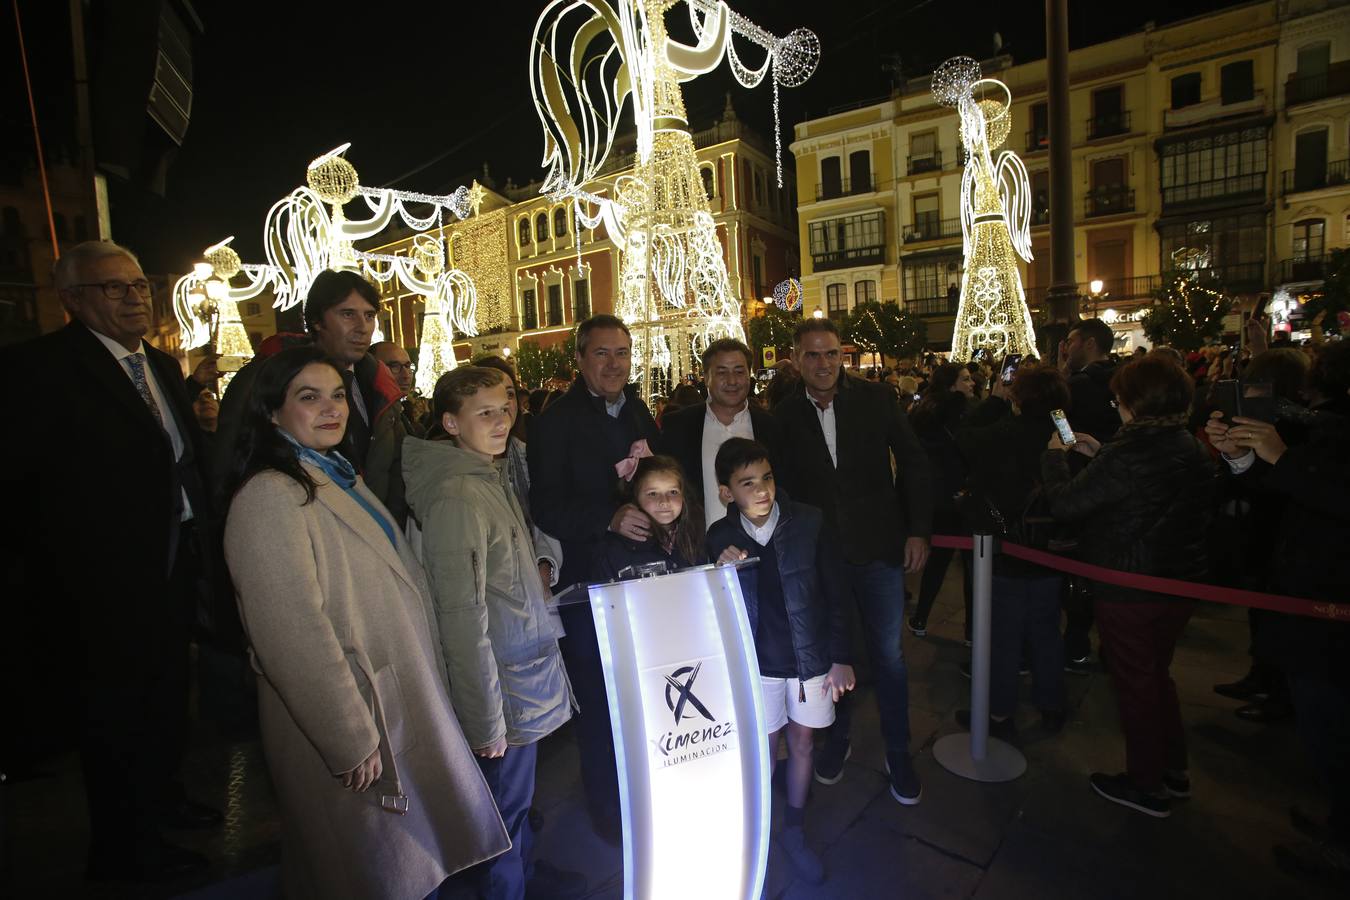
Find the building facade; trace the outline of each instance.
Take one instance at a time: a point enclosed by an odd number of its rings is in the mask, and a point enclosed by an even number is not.
[[[516,188],[508,184],[500,190],[485,190],[476,214],[446,228],[452,264],[473,278],[479,299],[477,336],[456,335],[455,352],[461,362],[483,352],[516,352],[522,339],[546,346],[563,343],[577,323],[593,313],[611,313],[619,271],[619,251],[600,225],[592,230],[577,222],[571,208],[539,194],[538,183]],[[767,142],[737,119],[729,101],[718,122],[693,134],[698,164],[732,286],[747,316],[762,312],[763,301],[777,283],[800,272],[796,227],[796,193],[790,166],[784,173],[784,188],[776,187],[774,158]],[[418,345],[424,306],[422,297],[393,290],[385,285],[381,326],[386,337],[412,349]],[[615,178],[632,171],[632,139],[626,145],[616,144],[602,177],[588,189],[605,197]],[[403,255],[412,252],[413,238],[409,236],[365,250]]]
[[[1350,146],[1350,9],[1342,2],[1284,0],[1249,4],[1071,51],[1069,60],[1075,272],[1083,299],[1081,315],[1102,315],[1116,326],[1122,349],[1144,340],[1137,321],[1166,274],[1182,268],[1207,272],[1248,309],[1288,282],[1305,291],[1316,287],[1329,249],[1350,244],[1346,160]],[[949,345],[964,258],[959,214],[962,165],[957,116],[933,100],[928,77],[912,79],[889,99],[799,124],[793,144],[802,202],[798,209],[806,311],[837,317],[867,298],[894,301],[928,321],[930,343],[939,348]],[[1004,147],[1023,157],[1032,187],[1032,263],[1021,268],[1028,301],[1037,317],[1049,287],[1049,132],[1045,60],[1016,65],[1006,56],[983,62],[984,75],[1004,81],[1012,93],[1013,132]]]

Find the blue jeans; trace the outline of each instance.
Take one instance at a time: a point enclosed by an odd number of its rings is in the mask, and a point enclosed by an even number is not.
[[[476,867],[478,897],[482,900],[524,900],[528,865],[534,837],[527,817],[534,791],[537,754],[536,744],[508,748],[503,757],[493,759],[475,757],[493,797],[512,843],[511,848],[503,854]]]
[[[1057,575],[1009,576],[995,574],[993,578],[990,695],[990,713],[1002,717],[1011,716],[1016,712],[1019,684],[1018,671],[1024,647],[1033,679],[1033,702],[1040,711],[1063,712],[1066,706],[1063,644],[1059,630],[1061,577]]]
[[[907,756],[910,734],[908,715],[908,677],[901,644],[901,635],[904,617],[904,566],[877,561],[860,565],[845,563],[842,567],[847,585],[859,610],[876,681],[876,693],[882,733],[889,754]],[[830,742],[848,742],[851,723],[850,694],[846,693],[836,705],[836,721],[827,732]]]

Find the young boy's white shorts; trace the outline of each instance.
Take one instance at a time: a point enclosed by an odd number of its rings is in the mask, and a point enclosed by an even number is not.
[[[784,727],[789,719],[797,724],[814,729],[827,727],[835,721],[834,701],[831,691],[827,689],[824,674],[804,681],[805,701],[801,700],[803,684],[796,678],[762,677],[762,688],[768,731],[772,733]]]

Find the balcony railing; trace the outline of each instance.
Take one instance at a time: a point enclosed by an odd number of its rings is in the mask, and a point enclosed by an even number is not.
[[[1129,133],[1130,129],[1130,111],[1117,111],[1097,114],[1087,120],[1087,132],[1089,141]]]
[[[1214,200],[1251,194],[1264,194],[1266,177],[1265,171],[1247,174],[1162,187],[1164,206]]]
[[[941,151],[933,151],[932,155],[921,157],[910,157],[908,161],[908,174],[913,175],[929,172],[939,171],[943,168]]]
[[[1092,190],[1085,198],[1085,217],[1094,217],[1135,211],[1135,193],[1132,189],[1122,188],[1100,188]]]
[[[1026,151],[1028,154],[1047,150],[1049,146],[1049,138],[1048,131],[1039,131],[1034,129],[1026,132]]]
[[[1089,306],[1095,302],[1104,309],[1113,302],[1121,302],[1151,297],[1161,287],[1162,275],[1143,275],[1130,277],[1103,279],[1102,292],[1095,301],[1090,290],[1090,283],[1078,284],[1077,288],[1082,303]],[[1044,306],[1049,292],[1048,286],[1025,288],[1025,295],[1029,308],[1039,308]]]
[[[878,264],[885,264],[885,245],[876,245],[825,251],[812,251],[813,267],[815,271],[824,271],[855,266]]]
[[[1330,162],[1324,169],[1297,168],[1282,171],[1281,195],[1344,185],[1350,182],[1350,159]]]
[[[1285,91],[1286,106],[1290,106],[1339,95],[1350,93],[1350,60],[1332,64],[1326,72],[1314,75],[1300,76],[1295,72],[1287,79]]]
[[[905,244],[949,238],[959,238],[962,234],[960,218],[939,219],[935,217],[925,217],[919,219],[913,224],[904,229],[903,240]]]
[[[920,316],[939,316],[956,315],[960,297],[956,293],[935,297],[906,299],[902,310]]]
[[[821,184],[817,186],[816,199],[818,201],[873,192],[877,184],[874,172],[864,179],[852,179],[846,178],[837,183],[829,184]]]
[[[1285,260],[1280,263],[1280,283],[1318,281],[1325,279],[1329,267],[1330,257],[1325,255],[1301,259]]]

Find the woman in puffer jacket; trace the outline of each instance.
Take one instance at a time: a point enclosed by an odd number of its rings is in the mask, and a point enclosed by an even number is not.
[[[1055,519],[1075,524],[1085,561],[1129,573],[1196,580],[1206,576],[1206,535],[1217,477],[1216,467],[1203,445],[1187,430],[1187,416],[1195,388],[1190,376],[1168,359],[1149,356],[1119,368],[1110,383],[1123,425],[1106,446],[1085,434],[1076,434],[1076,444],[1067,447],[1055,433],[1041,462],[1044,490]],[[1095,612],[1109,672],[1116,690],[1126,745],[1126,772],[1118,775],[1091,774],[1091,787],[1104,798],[1158,818],[1170,815],[1170,799],[1189,796],[1186,747],[1175,685],[1168,671],[1176,643],[1194,609],[1195,602],[1099,582],[1096,586]],[[1078,475],[1071,475],[1067,454],[1074,450],[1092,458]]]

